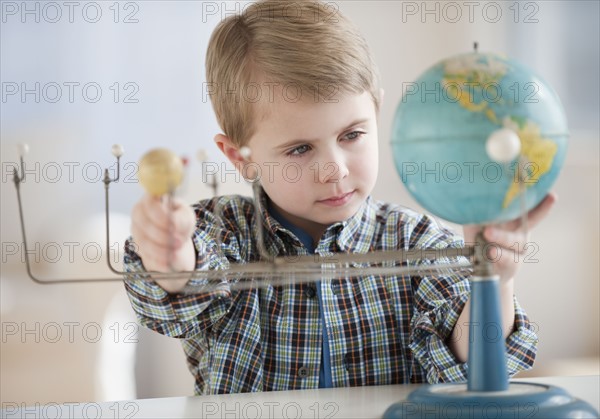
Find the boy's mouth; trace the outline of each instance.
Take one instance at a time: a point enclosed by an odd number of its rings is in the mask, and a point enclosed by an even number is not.
[[[352,197],[355,191],[356,190],[352,190],[352,191],[342,194],[334,196],[321,200],[320,200],[316,202],[321,203],[330,206],[338,206],[343,205],[349,201]]]

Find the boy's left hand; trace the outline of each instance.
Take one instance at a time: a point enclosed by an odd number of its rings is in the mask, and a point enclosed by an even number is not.
[[[531,229],[547,216],[557,200],[557,194],[550,192],[537,206],[528,212],[527,222],[528,226],[528,232],[524,231],[521,218],[498,224],[484,226],[484,238],[495,245],[488,248],[488,256],[493,263],[493,269],[495,274],[499,275],[501,281],[507,281],[513,279],[520,265],[520,261],[524,256],[527,250],[527,244],[530,238],[530,234]],[[463,229],[465,244],[473,244],[477,233],[481,230],[482,226],[478,225],[464,225]]]

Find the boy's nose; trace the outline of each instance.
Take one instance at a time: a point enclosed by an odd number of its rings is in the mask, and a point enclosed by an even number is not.
[[[334,158],[336,159],[325,160],[325,162],[318,162],[318,179],[320,183],[334,183],[338,182],[347,176],[348,176],[349,172],[346,162],[343,158]]]

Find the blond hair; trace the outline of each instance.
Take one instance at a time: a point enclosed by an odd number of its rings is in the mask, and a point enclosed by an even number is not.
[[[218,121],[223,132],[238,146],[244,146],[254,133],[260,109],[256,104],[260,99],[272,99],[275,86],[291,101],[310,98],[316,100],[331,101],[333,94],[369,92],[377,110],[379,106],[379,86],[378,73],[366,42],[356,27],[337,10],[335,3],[323,3],[315,0],[299,1],[264,0],[254,3],[240,14],[228,17],[219,23],[211,36],[206,57],[207,89]]]

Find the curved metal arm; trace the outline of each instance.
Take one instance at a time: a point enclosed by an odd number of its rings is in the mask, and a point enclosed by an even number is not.
[[[327,279],[373,275],[398,275],[408,273],[423,273],[456,269],[461,270],[470,270],[471,264],[467,262],[463,263],[447,264],[423,263],[416,266],[398,266],[410,260],[430,261],[442,258],[473,257],[474,247],[435,249],[418,249],[371,252],[367,254],[341,253],[323,256],[313,255],[275,257],[269,254],[264,241],[264,227],[261,220],[260,195],[260,185],[258,181],[253,181],[254,202],[256,213],[256,230],[258,246],[262,261],[243,264],[233,264],[226,270],[186,271],[182,272],[164,273],[152,271],[138,272],[121,271],[114,268],[107,252],[107,262],[109,269],[120,277],[103,278],[43,279],[34,275],[27,251],[25,251],[25,259],[27,274],[37,284],[50,284],[96,282],[114,282],[126,280],[175,280],[183,278],[193,279],[197,283],[189,285],[186,290],[198,292],[221,286],[223,281],[231,281],[230,288],[239,290],[272,285],[281,285],[316,281]],[[118,181],[120,170],[120,155],[117,155],[117,176],[111,179],[107,168],[104,175],[105,195],[106,247],[110,248],[109,188],[111,183]],[[20,185],[24,178],[24,162],[21,156],[21,175],[14,169],[14,181],[17,193],[20,222],[24,249],[28,248]],[[222,204],[217,209],[222,210]]]

